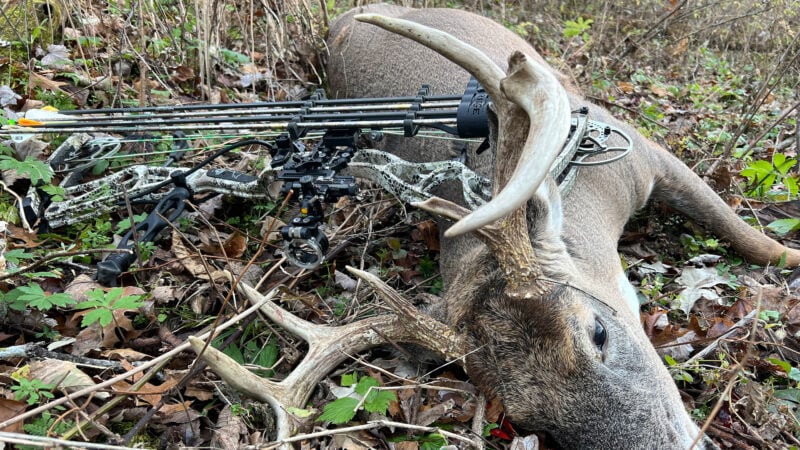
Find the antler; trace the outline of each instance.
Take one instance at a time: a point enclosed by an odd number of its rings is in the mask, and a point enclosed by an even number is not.
[[[569,132],[570,107],[566,92],[552,73],[546,68],[534,63],[522,53],[516,52],[509,58],[509,71],[507,76],[480,51],[448,34],[413,22],[371,14],[355,16],[356,20],[371,23],[425,45],[467,70],[482,84],[492,99],[498,118],[497,142],[495,148],[494,199],[474,212],[464,215],[462,211],[452,216],[458,208],[439,200],[416,205],[434,213],[461,219],[444,234],[449,237],[484,228],[478,234],[495,252],[497,261],[502,265],[509,286],[508,294],[517,297],[529,297],[537,293],[535,280],[542,275],[529,239],[525,203],[535,195],[546,197],[545,190],[538,194],[537,190],[548,188],[543,183]],[[502,218],[502,223],[486,228],[490,224]]]
[[[299,318],[270,301],[261,306],[261,311],[275,323],[310,344],[305,357],[286,378],[279,382],[264,379],[252,373],[221,352],[194,337],[188,338],[192,348],[208,366],[232,387],[255,399],[270,404],[276,416],[277,440],[281,441],[295,433],[294,424],[289,408],[303,408],[319,382],[337,366],[351,355],[382,344],[387,341],[413,343],[434,351],[449,360],[462,359],[469,351],[466,338],[458,334],[451,328],[430,317],[421,314],[404,298],[374,275],[348,267],[349,271],[363,279],[390,305],[394,313],[364,319],[339,327],[317,325]],[[253,303],[265,297],[252,287],[242,283],[237,289]],[[265,295],[273,298],[276,289]]]

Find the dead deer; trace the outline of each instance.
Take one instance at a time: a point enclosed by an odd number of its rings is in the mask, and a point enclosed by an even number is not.
[[[371,275],[356,270],[396,311],[337,328],[305,323],[269,301],[261,310],[275,322],[310,343],[306,359],[283,382],[262,381],[210,347],[201,356],[229,384],[272,405],[278,417],[278,439],[286,443],[294,430],[289,407],[303,407],[317,382],[350,354],[381,343],[384,338],[423,345],[449,358],[461,358],[468,372],[486,391],[502,399],[507,415],[522,428],[547,432],[564,448],[688,448],[696,438],[700,448],[715,448],[687,415],[675,384],[641,328],[635,292],[621,268],[616,245],[627,220],[651,198],[659,199],[708,227],[750,261],[764,265],[784,259],[789,266],[800,265],[800,255],[744,224],[710,188],[680,161],[601,108],[588,103],[527,44],[503,26],[473,13],[443,9],[417,10],[387,5],[373,5],[353,10],[331,24],[329,76],[332,93],[341,97],[409,95],[423,83],[430,83],[438,93],[460,93],[470,73],[485,87],[493,102],[491,155],[470,157],[475,171],[492,172],[494,199],[473,213],[447,199],[433,198],[416,206],[457,223],[446,231],[441,257],[448,314],[446,324],[417,313],[400,295]],[[583,169],[570,193],[562,199],[547,169],[567,136],[571,109],[588,105],[590,117],[623,129],[635,140],[634,152],[616,163]],[[421,161],[447,158],[447,148],[427,143],[408,145],[405,140],[395,150],[406,158]],[[262,297],[253,289],[242,285],[239,290],[254,301]],[[400,38],[398,34],[418,41],[436,52]],[[201,351],[204,343],[193,339],[194,350]]]

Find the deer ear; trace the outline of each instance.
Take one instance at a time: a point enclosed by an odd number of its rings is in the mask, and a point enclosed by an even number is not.
[[[563,228],[563,215],[561,194],[557,185],[551,177],[547,176],[534,195],[528,202],[527,215],[530,230],[536,234],[534,241],[541,238],[556,239],[560,240]]]

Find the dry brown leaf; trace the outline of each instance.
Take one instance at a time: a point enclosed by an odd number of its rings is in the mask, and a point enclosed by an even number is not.
[[[79,303],[88,300],[87,292],[94,289],[102,289],[103,286],[86,274],[81,274],[74,279],[69,284],[64,291]]]
[[[418,450],[419,448],[419,443],[415,441],[404,441],[400,442],[396,442],[394,445],[395,450]]]
[[[706,332],[706,338],[715,338],[724,334],[729,331],[734,324],[734,322],[727,318],[723,317],[716,317],[711,319],[710,325]]]
[[[668,51],[671,56],[676,57],[681,55],[685,53],[689,46],[689,38],[683,38],[674,45],[669,48]]]
[[[418,223],[416,230],[412,231],[412,238],[419,241],[424,241],[429,250],[434,251],[440,251],[440,247],[438,227],[435,221],[431,220],[428,220]]]
[[[66,82],[55,81],[45,77],[35,72],[29,72],[30,76],[29,81],[28,88],[31,89],[34,87],[38,87],[44,90],[59,91],[63,92],[60,87],[69,84]]]
[[[171,388],[177,385],[178,379],[170,377],[160,385],[157,386],[150,383],[146,383],[137,390],[133,391],[132,384],[122,381],[118,382],[113,385],[114,390],[137,396],[136,397],[137,401],[140,400],[154,406],[160,402],[164,394],[168,393]],[[164,412],[163,407],[160,412]]]
[[[0,398],[0,421],[5,422],[5,421],[16,417],[20,414],[25,411],[28,405],[24,402],[4,398]],[[21,421],[0,430],[1,432],[19,433],[23,432],[23,426],[24,422]]]
[[[202,401],[207,401],[213,398],[215,394],[211,390],[196,386],[190,385],[185,388],[184,393],[185,396],[192,397]]]
[[[151,297],[155,303],[160,304],[167,304],[175,301],[177,297],[176,293],[177,289],[173,286],[157,286],[151,290]]]
[[[227,272],[215,269],[210,265],[207,270],[205,265],[202,261],[200,256],[190,251],[185,244],[178,233],[173,233],[172,240],[172,250],[176,257],[187,272],[188,271],[193,277],[208,280],[210,279],[216,282],[227,282],[229,279]],[[209,276],[208,270],[211,270],[211,275]]]
[[[175,70],[173,77],[176,80],[183,82],[194,79],[195,77],[194,71],[191,67],[180,65]]]
[[[616,83],[618,88],[625,94],[630,94],[634,93],[635,89],[634,85],[631,82],[619,81]]]
[[[276,241],[282,239],[280,232],[281,228],[286,226],[285,222],[277,218],[271,216],[267,216],[262,220],[262,224],[259,236],[263,238],[266,233],[269,232],[268,242]]]
[[[159,416],[161,416],[164,423],[188,423],[201,417],[201,414],[192,409],[190,400],[185,402],[172,404],[163,405],[159,411]]]
[[[136,310],[124,309],[114,309],[112,312],[113,320],[106,326],[101,329],[99,323],[95,322],[81,331],[76,337],[76,341],[73,347],[72,354],[79,355],[84,355],[88,352],[95,349],[109,349],[121,342],[119,334],[127,341],[133,339],[141,335],[141,331],[135,329],[132,322],[125,314]],[[73,314],[72,321],[79,321],[91,310],[82,310]]]
[[[649,88],[651,92],[655,95],[659,97],[667,97],[671,95],[671,93],[666,89],[662,87],[655,84],[651,84]]]
[[[367,450],[375,448],[381,443],[375,439],[375,438],[364,432],[348,432],[350,433],[337,434],[333,437],[332,448],[335,448],[345,450]]]
[[[47,384],[53,385],[68,392],[74,392],[92,386],[96,384],[89,375],[88,375],[71,362],[52,359],[35,360],[29,364],[30,368],[30,379],[38,379]],[[106,399],[111,396],[106,392],[95,392],[95,397],[102,399]]]
[[[242,447],[241,437],[247,433],[247,428],[242,417],[234,414],[231,411],[230,405],[226,405],[219,415],[211,442],[211,447],[226,450],[233,450]]]
[[[125,349],[116,349],[108,350],[101,352],[101,356],[113,360],[140,361],[150,359],[150,355],[145,354],[131,349],[123,348]]]
[[[41,241],[37,241],[38,235],[34,232],[29,232],[22,228],[9,223],[7,226],[7,240],[11,243],[10,248],[36,248],[46,242],[45,240]]]

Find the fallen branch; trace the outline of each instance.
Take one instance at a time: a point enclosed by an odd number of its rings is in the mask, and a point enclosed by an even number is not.
[[[445,437],[463,442],[475,448],[482,448],[480,441],[476,441],[452,432],[446,431],[436,427],[414,425],[387,420],[370,421],[365,424],[299,435],[287,438],[270,443],[265,447],[260,447],[267,450],[276,448],[294,442],[356,431],[366,430],[384,427],[388,427],[406,429],[428,433],[438,433]]]
[[[4,421],[0,423],[0,430],[29,418],[37,416],[43,412],[83,396],[105,389],[138,373],[160,364],[163,360],[168,360],[184,351],[189,349],[190,344],[186,342],[166,353],[131,370],[90,387],[85,388],[52,401],[10,419]],[[215,328],[215,335],[233,325],[238,324],[241,320],[259,309],[262,303],[270,302],[276,291],[274,290],[262,298],[252,306],[246,310]],[[200,339],[207,339],[212,337],[211,332],[207,332],[198,337]]]

